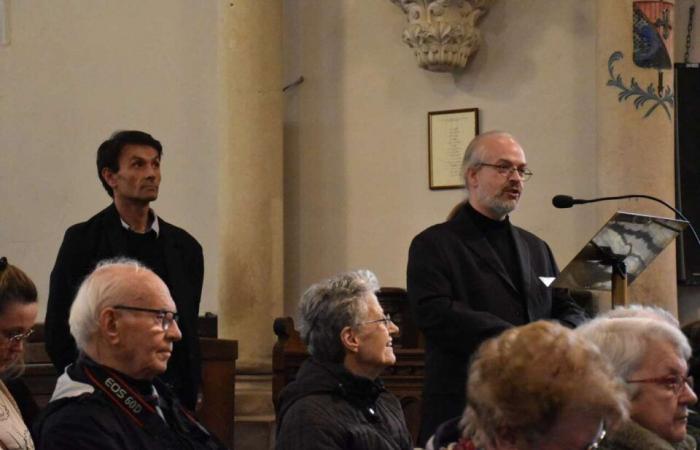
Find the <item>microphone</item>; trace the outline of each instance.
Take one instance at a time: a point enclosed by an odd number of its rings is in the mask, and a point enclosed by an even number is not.
[[[552,198],[552,204],[557,208],[570,208],[576,204],[585,203],[586,201],[579,200],[567,195],[557,195]]]
[[[642,198],[652,200],[662,204],[676,213],[678,217],[686,221],[695,238],[700,246],[700,238],[692,224],[681,212],[664,201],[655,197],[641,194],[633,194],[629,195],[596,198],[592,199],[576,199],[567,195],[555,195],[552,199],[553,206],[557,208],[571,208],[573,205],[591,203],[603,201],[636,198]]]

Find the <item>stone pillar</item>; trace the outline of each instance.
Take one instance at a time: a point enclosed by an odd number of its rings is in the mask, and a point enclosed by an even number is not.
[[[219,80],[222,95],[220,101],[220,159],[218,203],[220,216],[219,331],[220,337],[235,339],[239,342],[236,387],[236,448],[265,448],[263,441],[275,416],[271,399],[271,359],[274,336],[272,329],[273,319],[283,313],[283,129],[282,66],[282,0],[229,0],[219,2]],[[243,442],[250,439],[258,442],[251,447]]]
[[[674,204],[674,140],[673,105],[668,101],[673,85],[673,69],[662,69],[664,90],[658,94],[659,69],[637,67],[633,60],[633,0],[597,0],[597,37],[597,144],[598,160],[597,173],[600,196],[612,196],[628,194],[645,194],[659,197],[670,204]],[[675,246],[671,244],[630,287],[628,296],[631,301],[662,306],[673,313],[677,313],[677,292]],[[598,203],[598,212],[601,225],[617,210],[673,217],[674,213],[663,206],[647,200]],[[650,97],[636,109],[635,102],[646,98],[644,92],[651,83],[656,98]],[[670,10],[669,21],[673,19],[673,0],[664,2]],[[601,309],[609,309],[609,296],[603,296]],[[673,62],[673,44],[667,48]],[[619,93],[630,94],[626,99],[619,100]],[[673,38],[674,27],[667,30],[669,38]],[[634,79],[640,90],[634,88]],[[663,35],[663,27],[658,28]],[[579,120],[589,120],[583,116]]]

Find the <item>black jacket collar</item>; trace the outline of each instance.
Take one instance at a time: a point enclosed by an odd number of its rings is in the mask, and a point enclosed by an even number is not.
[[[480,259],[500,276],[517,293],[521,292],[516,285],[482,232],[475,223],[467,209],[471,207],[466,203],[447,223],[448,228],[459,237],[462,242],[474,253],[475,257]],[[530,256],[528,248],[523,239],[520,229],[509,222],[508,225],[514,241],[519,262],[523,291],[526,293],[530,292]]]

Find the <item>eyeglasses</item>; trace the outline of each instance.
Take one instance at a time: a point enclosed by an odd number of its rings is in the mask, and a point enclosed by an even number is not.
[[[389,323],[393,323],[389,314],[385,314],[383,318],[359,323],[358,325],[363,325],[376,323],[383,322],[385,326],[389,327]]]
[[[523,181],[527,181],[533,176],[533,172],[526,168],[518,167],[513,166],[504,164],[498,164],[478,163],[477,166],[484,166],[493,168],[501,175],[505,177],[509,178],[516,172]]]
[[[692,376],[668,375],[670,376],[635,380],[627,380],[627,383],[652,383],[666,386],[670,390],[672,390],[675,395],[678,395],[682,389],[687,384],[692,389],[694,386],[694,381]]]
[[[595,440],[588,446],[587,446],[585,450],[595,450],[599,448],[607,433],[606,431],[603,423],[601,423],[598,434]]]
[[[176,312],[166,310],[146,308],[137,307],[122,305],[115,305],[113,308],[117,310],[121,310],[141,312],[146,312],[154,314],[160,320],[163,331],[167,331],[171,326],[173,322],[177,322],[179,318],[179,314]]]
[[[5,331],[1,332],[2,336],[8,341],[12,344],[27,340],[34,332],[34,329],[30,329],[25,332],[7,332]]]

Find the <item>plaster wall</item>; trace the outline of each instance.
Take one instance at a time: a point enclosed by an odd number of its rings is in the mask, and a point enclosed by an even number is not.
[[[481,22],[483,45],[462,74],[433,73],[417,68],[411,49],[400,41],[405,19],[400,9],[388,0],[286,0],[284,4],[284,80],[287,84],[303,74],[305,83],[286,92],[284,150],[285,313],[293,313],[299,295],[309,284],[338,271],[362,267],[374,269],[384,286],[405,286],[406,253],[412,236],[427,226],[442,220],[464,193],[428,190],[427,111],[479,107],[481,130],[500,129],[510,130],[522,142],[534,173],[513,221],[547,239],[562,267],[599,226],[595,213],[583,206],[562,212],[549,205],[552,194],[563,193],[584,197],[597,194],[596,151],[595,2],[498,0]],[[151,132],[166,145],[160,199],[153,205],[161,216],[191,232],[204,246],[206,269],[202,311],[217,311],[219,219],[216,197],[220,185],[218,171],[221,124],[217,116],[221,94],[217,74],[217,1],[161,0],[109,2],[11,0],[9,14],[11,45],[0,48],[0,198],[3,210],[0,232],[0,252],[27,270],[36,281],[45,302],[50,271],[65,228],[92,215],[109,202],[95,176],[94,155],[97,145],[116,129],[141,128]],[[678,30],[686,30],[687,0],[677,0]],[[696,44],[690,59],[700,54]],[[675,48],[685,37],[678,34]]]
[[[693,0],[675,0],[676,23],[674,44],[675,50],[675,62],[683,62],[686,49],[686,39],[688,31],[689,13],[689,8],[694,4],[696,6],[692,25],[691,36],[691,47],[689,53],[689,63],[700,63],[700,6]]]
[[[114,130],[135,128],[148,131],[164,144],[160,198],[152,206],[164,219],[184,228],[199,240],[205,251],[205,281],[201,311],[216,310],[218,209],[216,203],[218,146],[216,58],[217,38],[217,6],[215,1],[199,2],[184,0],[62,1],[14,0],[9,1],[10,46],[0,47],[0,199],[2,211],[0,222],[0,253],[28,272],[38,285],[42,310],[38,319],[43,321],[50,272],[66,227],[90,217],[111,202],[96,177],[95,150]]]
[[[551,196],[562,192],[583,198],[596,195],[595,2],[498,0],[481,22],[484,44],[462,74],[434,73],[417,68],[412,51],[400,40],[406,17],[390,0],[374,1],[353,0],[339,1],[289,0],[285,1],[284,80],[289,83],[303,74],[305,83],[288,91],[285,115],[285,313],[293,314],[300,294],[310,284],[336,272],[356,268],[368,268],[376,272],[383,286],[405,286],[405,271],[408,247],[413,236],[429,225],[440,222],[464,195],[460,190],[430,191],[428,185],[427,113],[431,111],[479,107],[480,130],[501,129],[511,131],[522,143],[534,174],[512,222],[531,230],[549,242],[561,266],[566,264],[599,226],[593,211],[582,207],[563,212],[551,207]]]

